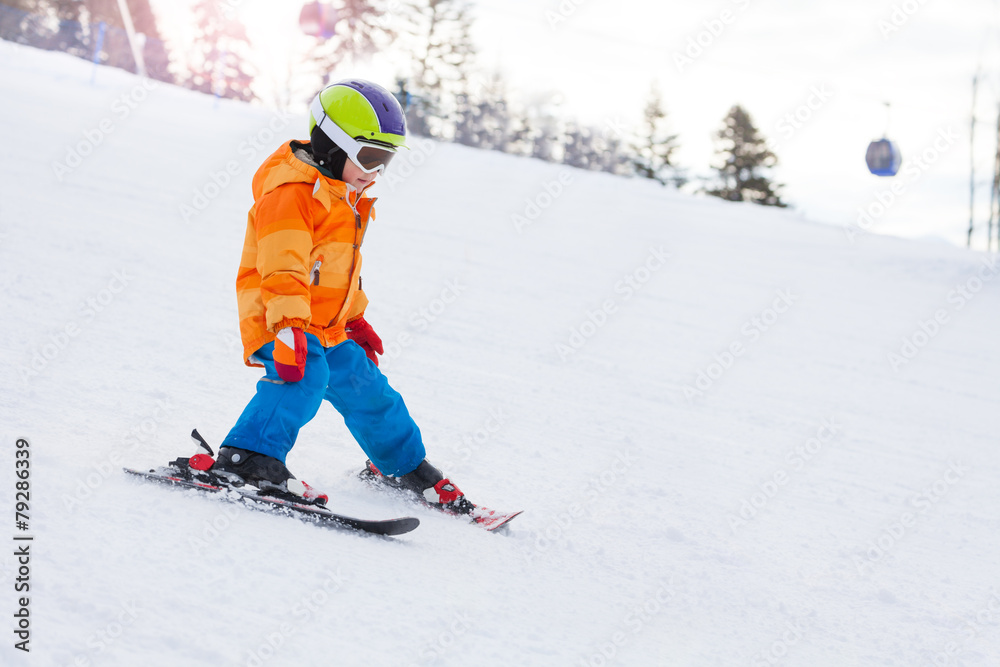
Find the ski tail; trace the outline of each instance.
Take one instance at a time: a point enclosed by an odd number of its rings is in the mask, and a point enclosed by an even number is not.
[[[263,494],[259,491],[230,486],[220,479],[212,480],[203,473],[192,474],[170,466],[146,471],[127,468],[122,469],[127,473],[149,481],[182,488],[193,489],[227,500],[239,503],[250,509],[276,515],[293,517],[322,527],[343,529],[385,536],[395,536],[407,533],[419,526],[419,519],[412,517],[404,517],[381,520],[360,519],[336,513],[318,505],[298,502],[281,497]]]

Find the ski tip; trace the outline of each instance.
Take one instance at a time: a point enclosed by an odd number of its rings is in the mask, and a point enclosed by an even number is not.
[[[509,522],[521,514],[522,510],[511,512],[502,512],[480,507],[475,512],[472,523],[479,526],[489,532],[494,532],[507,526]]]

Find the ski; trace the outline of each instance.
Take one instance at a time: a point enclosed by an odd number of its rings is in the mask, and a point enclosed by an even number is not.
[[[383,492],[392,494],[407,501],[439,512],[456,518],[469,517],[472,524],[484,529],[489,532],[494,532],[506,526],[512,520],[524,511],[504,512],[473,504],[473,510],[467,514],[463,514],[433,505],[419,496],[384,482],[382,477],[375,474],[366,466],[358,475],[359,479],[371,487]]]
[[[237,502],[253,510],[293,517],[322,527],[341,528],[380,535],[393,536],[404,534],[414,530],[419,524],[419,519],[412,517],[406,517],[383,520],[365,520],[338,514],[318,505],[295,502],[281,497],[265,495],[255,489],[238,488],[221,483],[214,483],[187,476],[180,470],[168,466],[155,469],[141,470],[123,468],[124,472],[147,480],[182,488],[189,488],[212,494],[219,494],[228,500]]]
[[[146,480],[176,487],[193,489],[238,503],[250,509],[278,515],[289,516],[323,527],[344,529],[386,536],[395,536],[410,532],[419,525],[419,519],[412,517],[405,517],[383,520],[372,520],[360,519],[335,513],[325,507],[326,496],[317,493],[305,483],[301,484],[308,494],[301,498],[288,492],[278,491],[263,491],[252,487],[232,485],[229,481],[210,471],[214,454],[211,448],[195,429],[191,435],[198,448],[198,452],[190,458],[178,458],[166,466],[145,470],[141,470],[125,467],[123,472]]]
[[[523,512],[523,510],[511,512],[502,512],[479,506],[472,512],[472,522],[490,532],[493,532],[504,527],[513,519]]]

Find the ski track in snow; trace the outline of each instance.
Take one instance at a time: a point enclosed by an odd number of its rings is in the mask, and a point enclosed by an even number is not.
[[[9,45],[0,52],[0,127],[0,286],[4,299],[0,499],[13,514],[15,440],[31,442],[31,655],[13,649],[16,563],[10,547],[0,559],[3,665],[837,665],[1000,665],[1000,455],[998,449],[1000,282],[984,254],[866,234],[851,242],[841,229],[811,224],[793,214],[684,195],[643,182],[419,139],[377,186],[378,214],[364,247],[368,317],[387,345],[383,368],[421,426],[431,457],[478,503],[525,511],[504,535],[491,535],[367,490],[353,476],[365,458],[328,405],[304,430],[288,461],[292,471],[327,492],[334,510],[362,517],[420,516],[421,528],[396,540],[366,537],[245,511],[192,493],[142,484],[119,473],[120,465],[153,466],[192,451],[187,434],[196,426],[217,445],[252,394],[258,373],[241,365],[233,287],[255,168],[283,139],[301,137],[305,121],[159,84],[149,91],[132,75],[102,67],[90,86],[91,65],[68,56]],[[89,154],[65,174],[55,167],[82,143]],[[185,221],[196,192],[215,195]],[[227,187],[207,188],[228,167],[234,172]],[[547,199],[541,195],[562,177],[563,192]]]

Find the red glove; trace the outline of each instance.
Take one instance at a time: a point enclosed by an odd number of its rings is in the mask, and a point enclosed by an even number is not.
[[[286,327],[278,331],[274,344],[273,358],[278,375],[284,381],[294,383],[303,379],[307,355],[307,340],[302,329],[293,327]]]
[[[346,333],[349,339],[361,346],[370,360],[378,367],[378,361],[376,354],[383,355],[383,345],[381,340],[364,318],[362,315],[353,320],[349,321],[345,328]]]

